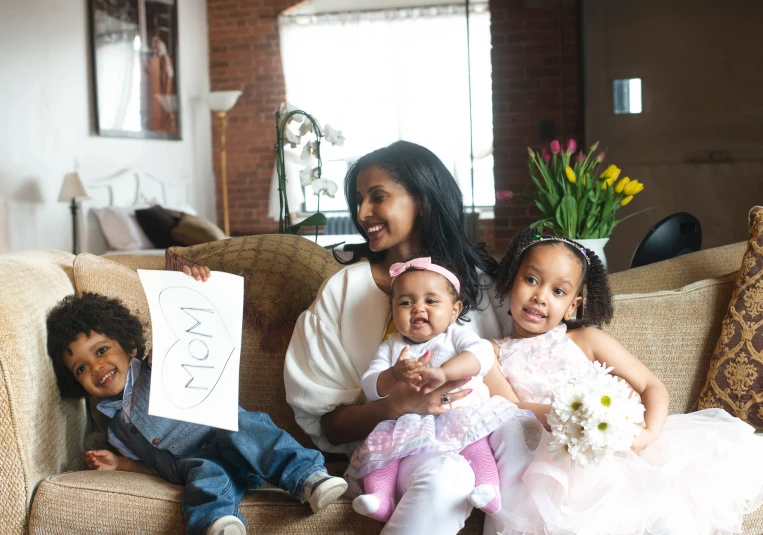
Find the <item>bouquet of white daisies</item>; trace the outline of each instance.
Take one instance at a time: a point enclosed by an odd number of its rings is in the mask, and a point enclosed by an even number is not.
[[[634,437],[640,433],[642,428],[644,409],[639,397],[626,382],[608,373],[614,368],[607,368],[600,363],[594,362],[589,371],[558,386],[554,392],[552,408],[547,417],[552,434],[550,449],[559,452],[567,452],[573,461],[583,465],[593,462],[597,463],[619,451],[625,451],[631,447]]]

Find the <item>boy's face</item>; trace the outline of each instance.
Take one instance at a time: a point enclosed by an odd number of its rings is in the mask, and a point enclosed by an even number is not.
[[[455,322],[462,308],[462,301],[457,301],[452,297],[449,281],[443,276],[429,271],[417,270],[411,270],[403,274],[393,284],[392,313],[395,324],[399,332],[415,343],[425,342],[446,331],[449,325]]]
[[[117,341],[97,332],[91,332],[89,338],[85,333],[81,333],[69,346],[70,353],[65,351],[63,358],[63,363],[88,394],[101,398],[121,395],[125,387],[127,372],[131,358],[135,356],[138,350],[133,350],[132,354],[128,355]]]

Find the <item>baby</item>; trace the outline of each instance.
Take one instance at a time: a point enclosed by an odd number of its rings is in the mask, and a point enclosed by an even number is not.
[[[450,270],[431,262],[431,258],[417,258],[405,263],[393,264],[390,269],[392,280],[392,315],[398,332],[390,335],[380,346],[369,368],[360,381],[368,401],[377,400],[389,395],[399,382],[404,382],[416,390],[428,393],[449,381],[473,378],[468,385],[472,394],[452,404],[448,393],[442,396],[442,412],[439,416],[407,414],[394,421],[381,422],[354,454],[349,472],[350,478],[361,478],[366,493],[357,497],[352,504],[356,512],[386,522],[395,508],[394,496],[397,473],[402,458],[427,452],[458,452],[469,461],[475,473],[475,488],[468,497],[471,504],[489,513],[497,512],[501,505],[496,464],[487,439],[489,434],[509,419],[524,412],[502,397],[491,397],[481,378],[495,365],[495,355],[490,343],[455,323],[462,309],[459,280]]]
[[[343,479],[327,475],[321,453],[301,446],[288,433],[276,427],[267,414],[238,409],[238,432],[148,415],[151,360],[143,361],[146,345],[141,323],[118,300],[91,293],[67,296],[50,312],[47,320],[49,353],[62,397],[82,398],[91,395],[101,399],[97,409],[109,417],[108,441],[122,456],[107,450],[85,451],[86,464],[93,470],[121,470],[156,475],[174,484],[185,485],[180,499],[188,535],[245,535],[246,531],[238,506],[247,490],[257,488],[265,481],[285,490],[298,499],[308,502],[315,513],[341,496],[348,486]]]

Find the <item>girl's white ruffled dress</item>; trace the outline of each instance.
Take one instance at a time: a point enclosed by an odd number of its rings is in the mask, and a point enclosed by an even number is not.
[[[580,466],[571,462],[568,456],[548,453],[549,433],[544,433],[535,455],[521,478],[514,479],[516,488],[502,489],[502,495],[517,497],[513,502],[504,499],[504,508],[492,519],[502,535],[554,534],[575,535],[712,535],[741,532],[743,515],[757,508],[763,500],[763,437],[754,435],[753,427],[719,409],[709,409],[693,413],[669,415],[659,438],[640,453],[621,452],[597,465]],[[591,366],[591,361],[566,334],[566,326],[562,325],[545,334],[531,339],[499,339],[501,369],[521,400],[549,404],[555,386]]]

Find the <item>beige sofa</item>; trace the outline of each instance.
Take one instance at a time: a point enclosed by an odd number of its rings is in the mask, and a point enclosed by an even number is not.
[[[0,423],[0,531],[3,535],[38,534],[182,534],[184,530],[180,509],[180,488],[153,477],[127,473],[83,471],[82,453],[88,424],[84,401],[61,401],[45,349],[45,314],[59,299],[73,292],[73,255],[57,251],[32,251],[0,256]],[[671,393],[671,412],[690,411],[705,376],[706,365],[719,333],[721,320],[732,290],[732,278],[723,276],[736,270],[740,264],[745,244],[736,244],[613,275],[611,283],[616,294],[616,320],[608,329],[664,379]],[[380,532],[380,524],[355,514],[346,498],[316,515],[281,491],[270,488],[248,493],[240,508],[253,534],[311,533],[333,535]],[[261,350],[255,342],[258,334],[252,329],[242,349],[241,404],[252,410],[268,410],[276,423],[298,435],[291,410],[285,405],[281,370],[283,353]],[[329,253],[298,237],[284,236],[262,240],[291,240],[290,247],[304,248],[306,257],[323,257]],[[134,268],[162,269],[163,259],[127,256],[113,259]],[[745,534],[763,534],[763,511],[758,511],[745,520]],[[462,533],[480,534],[483,516],[474,512]]]

